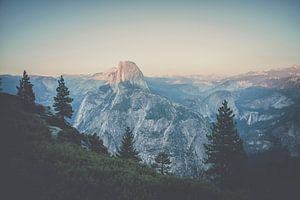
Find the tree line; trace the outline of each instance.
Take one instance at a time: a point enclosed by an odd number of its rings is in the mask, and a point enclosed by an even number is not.
[[[233,187],[241,183],[242,179],[242,175],[245,171],[246,161],[247,157],[237,130],[235,124],[233,111],[229,107],[227,101],[224,101],[218,110],[216,122],[212,124],[211,132],[207,136],[208,142],[204,145],[206,156],[203,163],[207,164],[208,168],[205,172],[205,178],[210,180],[218,185],[222,187]],[[66,123],[65,119],[72,117],[74,111],[71,104],[73,100],[70,96],[70,92],[65,83],[63,76],[60,76],[56,90],[56,95],[54,98],[53,108],[58,119],[65,123]],[[139,153],[134,147],[134,140],[133,129],[126,127],[122,140],[120,148],[117,153],[117,157],[122,159],[131,160],[139,163],[141,160]],[[19,86],[17,86],[17,94],[29,109],[34,109],[35,105],[35,95],[33,91],[33,85],[30,81],[30,78],[24,69],[23,75],[19,82]],[[163,151],[158,153],[154,160],[156,162],[152,165],[161,175],[169,174],[171,162],[170,156],[167,152]],[[103,141],[95,134],[86,136],[85,142],[87,143],[92,152],[108,154],[107,148],[103,145]],[[71,133],[66,133],[69,138]]]

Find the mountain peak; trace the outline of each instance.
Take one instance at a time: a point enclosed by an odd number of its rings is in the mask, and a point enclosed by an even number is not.
[[[144,89],[148,89],[148,87],[145,81],[144,80],[144,76],[140,69],[139,68],[134,62],[130,61],[120,61],[116,70],[112,73],[110,75],[109,81],[110,85],[116,85],[122,82],[129,82],[134,85],[136,85]]]

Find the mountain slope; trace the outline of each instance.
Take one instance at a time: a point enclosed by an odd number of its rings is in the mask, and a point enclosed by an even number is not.
[[[205,134],[209,132],[208,122],[200,115],[191,111],[183,106],[173,103],[167,99],[152,93],[145,89],[143,85],[128,81],[124,81],[112,86],[110,85],[101,86],[97,92],[89,93],[84,99],[79,109],[78,113],[74,126],[83,132],[90,133],[96,133],[103,139],[104,143],[113,154],[118,151],[126,126],[133,128],[133,132],[135,136],[135,146],[144,162],[150,164],[154,161],[155,156],[161,151],[166,150],[172,155],[171,159],[172,163],[172,172],[184,176],[197,176],[203,167],[202,159],[204,156],[204,151],[203,144],[206,140]]]
[[[203,183],[186,179],[181,179],[169,176],[162,176],[147,167],[129,161],[125,161],[105,155],[92,153],[73,143],[61,141],[52,136],[49,130],[49,123],[46,115],[42,112],[34,113],[28,112],[21,102],[16,96],[0,93],[0,110],[6,115],[1,114],[0,119],[1,136],[5,143],[1,146],[6,154],[7,162],[3,163],[5,173],[2,178],[5,182],[2,195],[6,196],[6,199],[79,199],[81,200],[100,199],[112,200],[157,199],[233,199],[239,196],[228,194],[223,194],[213,187]]]
[[[300,155],[296,147],[299,142],[298,135],[299,128],[290,120],[280,134],[274,133],[269,128],[276,128],[275,123],[282,124],[281,117],[289,114],[295,107],[300,98],[299,90],[300,86],[300,67],[296,66],[288,68],[263,72],[253,72],[224,79],[198,76],[184,77],[180,76],[170,77],[159,77],[144,78],[142,73],[134,63],[129,61],[121,61],[117,67],[105,72],[92,75],[82,75],[78,76],[70,75],[65,76],[66,83],[71,92],[71,96],[74,100],[72,106],[75,111],[70,123],[75,124],[75,119],[80,117],[82,113],[77,115],[78,110],[85,110],[79,106],[87,105],[86,110],[91,110],[88,106],[95,108],[99,105],[103,105],[103,110],[112,122],[105,125],[99,125],[96,129],[97,119],[94,125],[86,123],[87,130],[82,126],[82,130],[98,133],[103,136],[113,153],[118,149],[119,138],[124,127],[114,131],[116,124],[135,126],[135,122],[139,124],[137,128],[149,125],[144,124],[144,116],[158,115],[152,119],[154,126],[160,127],[160,122],[166,131],[168,124],[178,115],[177,108],[182,109],[191,116],[197,115],[206,117],[213,123],[218,106],[225,98],[234,110],[236,117],[239,132],[243,138],[248,153],[256,153],[268,150],[273,146],[271,139],[275,135],[284,145],[288,145],[292,155]],[[56,79],[52,77],[32,76],[33,88],[37,98],[37,102],[47,106],[51,106],[56,92],[55,89],[57,85]],[[1,75],[3,91],[16,94],[16,87],[20,76]],[[193,153],[194,148],[186,148],[191,144],[195,146],[201,146],[204,141],[199,137],[192,142],[194,136],[187,136],[184,149],[180,149],[179,153],[183,151],[193,155],[197,154],[197,158],[202,154],[200,149]],[[91,122],[94,116],[101,119],[102,109],[97,109],[88,115]],[[193,130],[200,132],[204,126],[200,123],[194,121],[191,125],[183,125],[188,127],[201,126]],[[158,140],[164,141],[170,136],[158,131]],[[165,111],[167,116],[171,114],[174,118],[164,120],[160,118],[167,118],[160,113]],[[152,108],[140,109],[140,105],[146,106],[153,100]],[[124,114],[127,107],[132,108],[131,116]],[[185,130],[177,127],[173,122],[172,127],[184,134]],[[184,161],[180,163],[193,163],[194,161]],[[109,103],[108,97],[115,101]],[[151,130],[153,138],[156,131]],[[135,88],[131,94],[130,87]],[[145,160],[153,160],[151,156]],[[181,122],[181,120],[175,120],[175,123]],[[121,82],[122,88],[117,87]],[[119,112],[112,112],[115,108]],[[116,138],[110,135],[116,134]],[[201,161],[195,161],[201,165]],[[144,147],[140,149],[144,152]],[[141,128],[140,131],[146,132]],[[120,119],[116,120],[120,115]]]

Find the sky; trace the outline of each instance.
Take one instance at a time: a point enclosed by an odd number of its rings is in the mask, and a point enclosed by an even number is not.
[[[253,71],[259,71],[300,64],[300,1],[294,0],[284,0],[218,1],[211,0],[183,1],[141,1],[98,1],[31,0],[0,0],[0,73],[19,74],[25,69],[31,74],[44,75],[75,74],[92,74],[106,70],[117,65],[120,60],[129,60],[135,62],[146,75],[174,75],[207,74],[229,75]]]

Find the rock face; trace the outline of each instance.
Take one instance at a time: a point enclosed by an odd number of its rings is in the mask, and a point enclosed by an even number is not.
[[[112,81],[108,84],[100,87],[98,91],[89,93],[84,99],[79,109],[75,123],[75,127],[83,132],[92,133],[97,133],[104,141],[110,152],[115,153],[118,151],[126,126],[132,127],[135,138],[135,146],[144,162],[150,164],[154,161],[155,156],[161,151],[166,151],[170,153],[172,162],[171,169],[173,173],[185,176],[196,176],[200,171],[203,166],[202,160],[204,156],[204,150],[203,143],[207,140],[205,135],[209,130],[208,122],[199,114],[195,113],[181,105],[176,104],[165,98],[150,92],[143,78],[143,74],[134,63],[127,62],[120,62],[118,69],[113,77]]]
[[[75,124],[80,130],[92,133],[98,133],[112,152],[116,152],[118,148],[126,126],[134,127],[134,132],[137,141],[136,146],[145,162],[151,162],[156,154],[162,149],[170,151],[173,163],[172,169],[175,173],[184,175],[197,174],[202,165],[201,159],[204,155],[203,150],[203,144],[205,140],[205,134],[208,130],[208,124],[205,118],[211,122],[215,120],[217,109],[225,98],[234,112],[238,130],[244,142],[247,153],[259,153],[272,149],[274,145],[274,138],[294,156],[300,156],[300,72],[300,66],[295,66],[279,70],[273,70],[259,73],[254,72],[226,78],[194,76],[154,77],[144,77],[141,71],[132,61],[121,61],[118,66],[107,71],[91,75],[83,75],[77,76],[65,75],[66,84],[70,91],[70,95],[74,100],[72,104],[75,113],[70,123]],[[33,89],[37,97],[36,102],[47,106],[53,105],[53,97],[56,93],[57,81],[55,77],[32,76],[31,80],[34,85]],[[0,75],[3,91],[16,95],[16,87],[19,83],[20,76]]]
[[[117,86],[119,83],[124,82],[128,82],[131,84],[136,85],[143,89],[148,90],[148,88],[147,84],[144,79],[143,73],[141,71],[135,63],[130,61],[120,61],[117,67],[112,68],[105,72],[98,73],[91,76],[91,79],[98,80],[103,80],[110,84],[113,88],[118,88],[114,86]]]
[[[110,74],[109,83],[113,86],[117,86],[119,83],[124,82],[128,82],[131,84],[138,86],[143,89],[148,89],[148,87],[144,79],[143,73],[141,71],[135,63],[130,61],[120,61],[117,69],[115,72]]]

